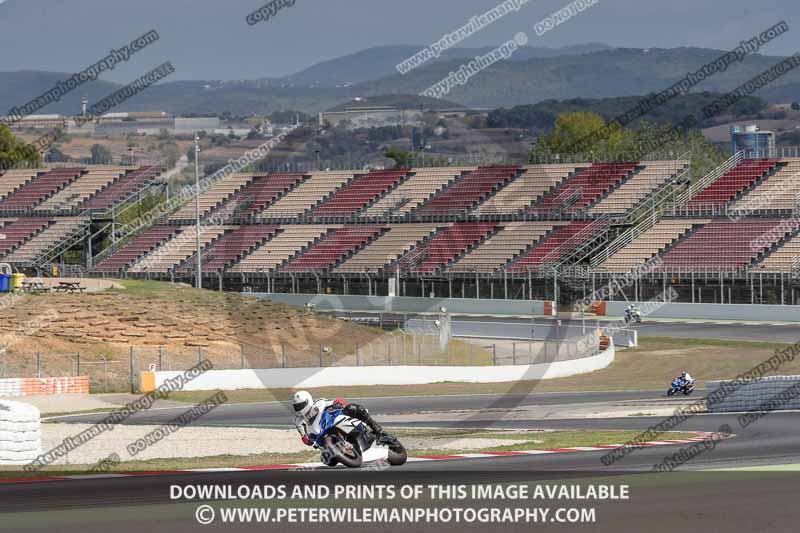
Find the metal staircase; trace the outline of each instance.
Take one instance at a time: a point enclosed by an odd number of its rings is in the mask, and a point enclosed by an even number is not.
[[[86,240],[90,235],[91,220],[85,218],[77,228],[63,239],[59,241],[49,248],[42,251],[32,262],[32,266],[38,270],[49,271],[53,261],[68,250]]]

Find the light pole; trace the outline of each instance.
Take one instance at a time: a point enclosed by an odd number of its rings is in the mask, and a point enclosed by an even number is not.
[[[196,133],[195,138],[195,166],[196,188],[195,194],[196,220],[196,253],[197,261],[196,284],[197,289],[202,288],[202,271],[201,248],[201,230],[200,207],[200,193],[199,170],[199,155],[200,151],[199,144],[199,137]]]

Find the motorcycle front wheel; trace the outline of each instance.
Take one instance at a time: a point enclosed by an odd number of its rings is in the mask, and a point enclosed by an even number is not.
[[[349,442],[340,435],[327,435],[324,439],[325,448],[329,453],[332,459],[350,468],[360,468],[363,458],[360,446]]]
[[[400,466],[406,463],[407,459],[407,453],[403,445],[399,442],[397,442],[396,445],[392,445],[389,449],[388,456],[388,463],[392,466]]]
[[[672,389],[668,389],[667,394],[667,396],[673,396],[675,392],[674,389],[670,388]]]

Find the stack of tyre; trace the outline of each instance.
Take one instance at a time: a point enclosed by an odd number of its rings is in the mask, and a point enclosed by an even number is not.
[[[41,432],[40,411],[35,407],[26,403],[7,401],[0,401],[0,465],[23,465],[28,464],[39,456],[41,452]]]

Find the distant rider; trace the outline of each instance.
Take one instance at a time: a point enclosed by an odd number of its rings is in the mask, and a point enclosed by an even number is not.
[[[626,321],[630,321],[633,317],[636,312],[637,314],[637,310],[634,304],[630,304],[625,310],[625,317]]]
[[[682,380],[684,385],[687,385],[692,383],[695,381],[692,377],[687,371],[683,371],[680,375],[678,379]]]
[[[299,391],[293,395],[293,408],[296,413],[295,424],[300,435],[303,443],[309,446],[313,445],[317,435],[308,433],[309,428],[314,426],[314,422],[327,408],[341,409],[345,415],[364,422],[374,433],[378,440],[390,438],[383,429],[370,415],[367,409],[360,404],[348,403],[341,399],[330,400],[324,399],[313,400],[312,395],[306,391]]]

